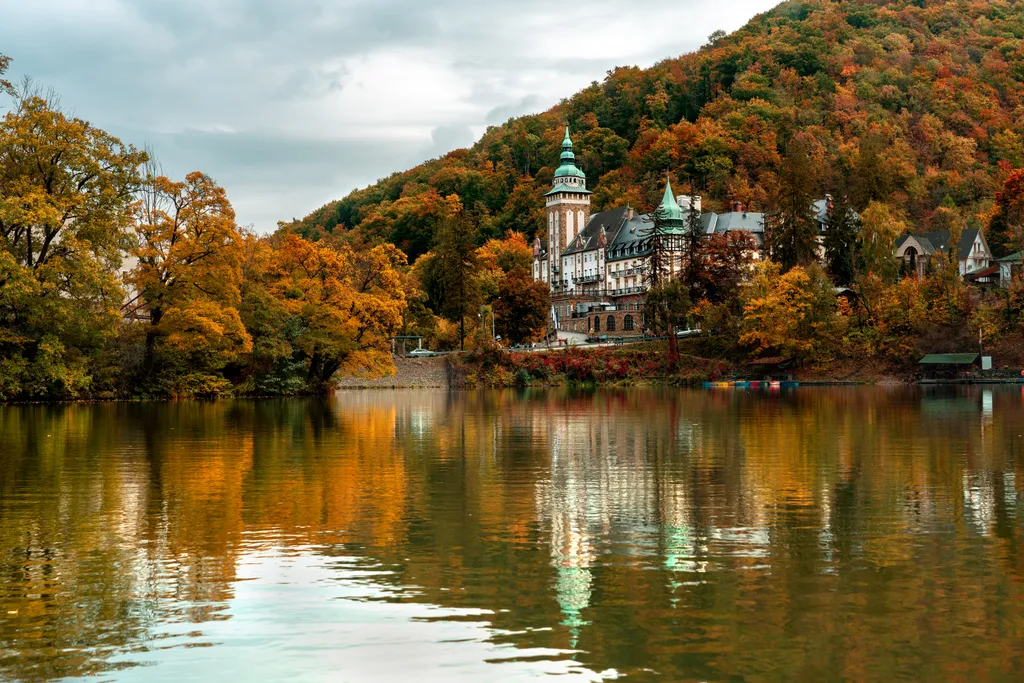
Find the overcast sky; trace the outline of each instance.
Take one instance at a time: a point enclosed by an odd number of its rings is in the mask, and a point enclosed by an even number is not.
[[[272,231],[277,221],[297,217],[391,173],[472,143],[490,126],[513,116],[545,110],[620,64],[643,66],[696,49],[714,29],[734,30],[779,0],[545,0],[0,0],[0,53],[13,58],[10,76],[29,75],[60,93],[64,106],[128,142],[152,148],[167,173],[178,178],[195,169],[208,173],[227,189],[241,224]]]

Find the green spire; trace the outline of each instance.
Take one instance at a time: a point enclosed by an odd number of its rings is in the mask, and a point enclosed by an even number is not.
[[[575,157],[573,149],[573,144],[571,140],[568,125],[565,126],[565,136],[562,143],[562,151],[560,159],[560,165],[554,174],[555,178],[566,177],[576,177],[585,179],[585,174],[575,165]]]
[[[667,177],[665,192],[662,200],[657,210],[658,217],[663,223],[678,222],[683,222],[683,212],[681,208],[678,204],[672,192],[670,181]]]

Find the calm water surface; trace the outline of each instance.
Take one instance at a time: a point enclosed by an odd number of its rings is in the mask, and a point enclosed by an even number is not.
[[[472,681],[525,680],[810,681],[847,680],[1024,681],[1024,451],[1024,395],[1018,387],[954,391],[801,389],[784,395],[666,391],[514,393],[363,392],[322,400],[0,407],[0,679],[33,681],[79,678],[108,681]]]

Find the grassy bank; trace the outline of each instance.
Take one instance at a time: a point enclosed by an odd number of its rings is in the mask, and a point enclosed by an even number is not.
[[[681,341],[678,363],[670,363],[665,342],[659,342],[612,347],[577,348],[530,353],[510,353],[495,349],[480,350],[461,356],[451,356],[454,380],[459,386],[474,387],[558,386],[569,384],[630,385],[661,384],[684,386],[729,379],[760,379],[759,371],[748,365],[744,357],[731,357],[726,352],[715,358],[715,350],[697,340]],[[808,363],[787,369],[800,382],[911,383],[919,379],[911,367],[895,367],[873,358],[831,359],[827,364]]]

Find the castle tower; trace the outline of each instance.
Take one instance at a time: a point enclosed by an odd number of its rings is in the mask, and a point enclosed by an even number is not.
[[[560,255],[574,238],[586,225],[590,218],[590,192],[586,188],[586,176],[576,165],[572,142],[566,125],[559,166],[555,172],[551,190],[545,194],[546,201],[549,271],[553,291],[558,291],[554,284],[565,278],[561,271]]]

